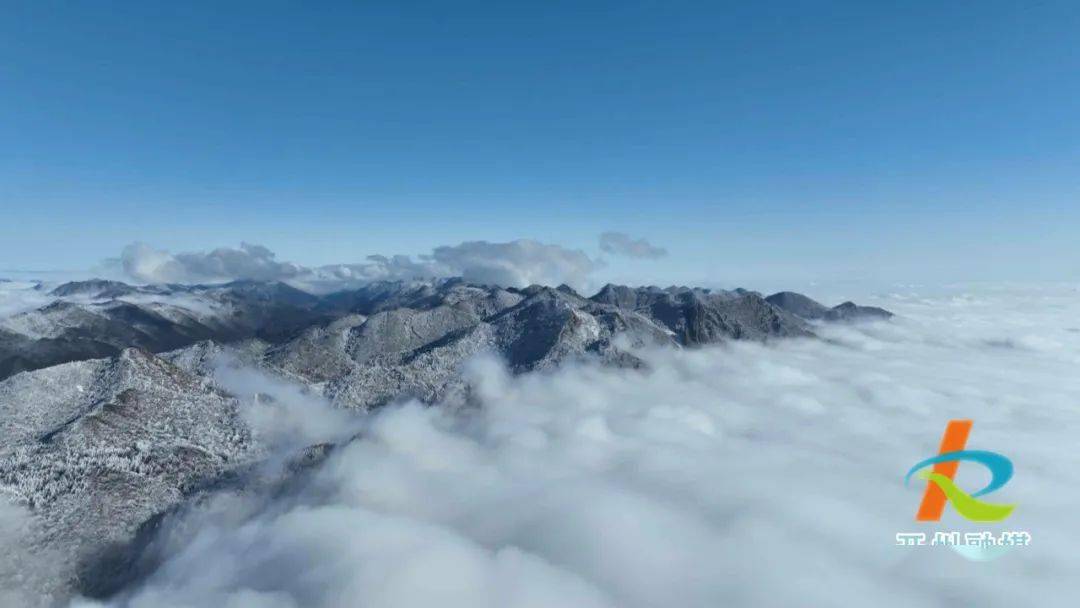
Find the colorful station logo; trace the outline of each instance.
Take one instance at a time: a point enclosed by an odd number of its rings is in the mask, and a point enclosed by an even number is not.
[[[905,485],[914,474],[928,482],[916,516],[917,521],[939,521],[944,511],[945,503],[949,502],[957,513],[969,520],[977,522],[1000,522],[1009,517],[1016,505],[985,502],[977,498],[998,490],[1010,480],[1013,474],[1013,464],[1008,458],[995,452],[980,450],[969,450],[965,448],[973,422],[969,420],[951,420],[947,426],[937,455],[918,462],[905,475]],[[953,480],[961,462],[973,462],[985,466],[992,475],[988,486],[970,494],[958,487]],[[931,466],[931,470],[923,470]]]

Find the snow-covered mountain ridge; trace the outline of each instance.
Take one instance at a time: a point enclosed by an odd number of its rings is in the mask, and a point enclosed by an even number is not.
[[[684,288],[633,288],[609,285],[588,299],[565,287],[500,288],[450,280],[375,283],[347,292],[317,297],[279,283],[240,282],[214,286],[133,286],[107,281],[72,282],[51,290],[52,303],[0,319],[0,396],[0,492],[34,514],[33,542],[44,550],[58,550],[62,578],[44,582],[43,593],[106,595],[134,575],[132,558],[154,520],[259,463],[266,456],[267,443],[244,416],[243,406],[253,396],[219,382],[222,367],[241,367],[278,379],[337,408],[367,410],[400,398],[468,403],[470,388],[460,373],[468,360],[489,353],[503,360],[512,372],[546,370],[572,360],[588,359],[628,369],[643,366],[634,348],[658,345],[681,348],[734,340],[766,341],[787,338],[813,338],[817,319],[888,318],[889,312],[846,304],[831,310],[819,305],[811,315],[788,301],[743,290],[724,291]]]

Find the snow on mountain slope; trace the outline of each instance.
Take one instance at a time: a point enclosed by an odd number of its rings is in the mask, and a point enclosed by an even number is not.
[[[63,549],[65,579],[41,582],[44,593],[94,587],[97,582],[83,573],[97,562],[109,559],[109,551],[131,542],[139,528],[152,517],[180,503],[187,494],[229,470],[253,460],[257,454],[249,431],[240,418],[235,400],[165,360],[136,349],[127,349],[114,359],[70,363],[16,376],[0,384],[0,413],[5,441],[0,448],[0,492],[35,513],[33,542],[39,546]]]
[[[327,321],[328,314],[314,310],[318,298],[284,285],[242,282],[218,286],[131,286],[117,282],[94,280],[61,285],[50,292],[52,302],[32,310],[24,310],[0,319],[0,379],[22,371],[61,363],[118,354],[123,348],[136,347],[153,352],[172,350],[206,339],[228,342],[255,337],[281,340],[310,325]]]
[[[431,341],[428,331],[441,335],[460,330],[535,297],[545,289],[558,294],[570,307],[591,315],[591,307],[606,306],[647,319],[685,345],[703,344],[726,339],[763,339],[807,334],[808,329],[801,318],[762,299],[759,294],[742,290],[722,291],[682,288],[635,288],[608,286],[591,299],[585,299],[567,287],[554,290],[537,286],[521,289],[471,285],[459,279],[376,282],[352,291],[316,296],[281,283],[241,281],[220,285],[163,285],[133,286],[113,281],[95,280],[62,284],[45,294],[42,284],[0,291],[0,308],[11,312],[0,316],[0,378],[56,364],[117,354],[122,348],[135,347],[161,353],[207,339],[225,343],[257,337],[277,344],[294,339],[307,328],[322,327],[340,317],[356,313],[373,319],[354,336],[354,359],[379,355],[399,347],[409,350]],[[828,311],[838,319],[869,313],[852,305]],[[49,302],[27,310],[28,303]],[[392,334],[397,331],[408,332],[411,336]]]

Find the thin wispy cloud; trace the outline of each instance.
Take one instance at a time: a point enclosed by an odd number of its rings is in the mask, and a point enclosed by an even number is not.
[[[598,238],[601,250],[612,255],[646,259],[658,259],[668,255],[667,249],[655,246],[644,238],[634,238],[624,233],[618,232],[605,232]]]

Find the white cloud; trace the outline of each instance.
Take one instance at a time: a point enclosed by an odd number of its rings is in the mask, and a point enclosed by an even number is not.
[[[530,240],[515,240],[502,243],[475,241],[435,248],[432,253],[414,258],[402,255],[388,256],[375,255],[360,263],[307,267],[292,263],[277,261],[273,252],[263,246],[244,243],[238,248],[220,248],[207,252],[188,252],[173,254],[139,242],[126,246],[118,262],[123,271],[134,280],[149,283],[213,283],[240,279],[279,280],[315,291],[325,291],[344,288],[376,280],[432,278],[461,276],[471,281],[506,286],[522,287],[535,283],[552,284],[566,283],[579,288],[587,286],[590,275],[599,265],[582,251]]]
[[[0,281],[0,319],[36,308],[45,305],[55,299],[48,295],[49,289],[37,282],[27,281]]]
[[[296,277],[307,270],[297,265],[275,261],[275,254],[264,246],[243,243],[237,249],[224,247],[207,252],[189,252],[174,254],[153,248],[143,243],[135,243],[125,247],[120,258],[123,271],[136,280],[154,283],[185,283],[218,282],[240,279],[269,280],[284,280]]]
[[[520,287],[532,284],[556,285],[564,283],[577,287],[585,286],[590,274],[598,268],[598,264],[581,251],[525,239],[501,243],[481,241],[472,241],[453,246],[440,246],[424,258],[451,276],[461,276],[470,281]]]
[[[468,371],[474,403],[426,407],[413,403],[384,408],[364,420],[361,438],[336,451],[299,494],[271,499],[222,496],[197,513],[174,539],[169,559],[143,586],[113,604],[127,606],[491,606],[752,606],[1071,605],[1075,602],[1080,468],[1074,430],[1080,427],[1080,299],[1075,288],[974,293],[958,297],[890,297],[881,302],[901,315],[890,323],[821,328],[825,340],[788,340],[771,344],[735,343],[719,348],[643,352],[651,367],[643,372],[579,365],[511,378],[495,361],[477,360]],[[948,418],[974,418],[970,447],[1001,451],[1016,462],[1016,478],[994,498],[1019,504],[1005,528],[1031,531],[1034,544],[990,564],[972,563],[940,547],[913,549],[893,546],[896,531],[965,528],[953,512],[937,527],[913,521],[921,490],[901,483],[907,467],[934,452]],[[957,482],[971,488],[983,479],[977,467],[961,467]]]
[[[53,597],[48,590],[54,588],[53,580],[60,575],[61,569],[58,565],[64,558],[30,544],[33,535],[28,532],[36,523],[27,509],[10,503],[4,493],[0,491],[0,547],[5,548],[0,553],[0,606],[16,606],[29,608],[53,606],[63,599]]]
[[[667,250],[653,245],[643,238],[635,239],[624,233],[616,232],[606,232],[600,235],[599,240],[601,250],[609,254],[637,258],[658,259],[668,255]]]
[[[289,455],[295,451],[320,442],[340,442],[346,440],[359,430],[355,413],[333,408],[325,399],[313,394],[305,388],[270,375],[260,370],[252,369],[228,357],[221,357],[215,362],[214,377],[218,386],[241,399],[245,407],[241,411],[245,422],[265,448],[273,453]]]
[[[23,556],[8,551],[0,553],[0,605],[14,605],[25,599],[25,592],[22,588],[21,566],[18,562]],[[10,504],[4,496],[0,494],[0,543],[5,547],[17,547],[22,539],[20,532],[30,520],[27,513],[22,509]]]

